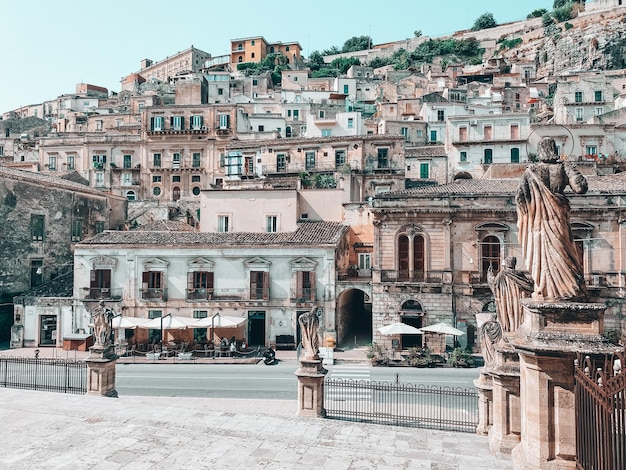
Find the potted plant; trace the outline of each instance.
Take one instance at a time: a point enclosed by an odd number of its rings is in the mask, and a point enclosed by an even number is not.
[[[446,362],[454,367],[461,367],[468,368],[474,366],[474,359],[468,351],[461,348],[455,348],[452,352],[450,356]]]
[[[432,367],[435,365],[435,361],[432,357],[431,353],[429,349],[417,348],[409,348],[409,354],[406,360],[409,366],[416,367]]]

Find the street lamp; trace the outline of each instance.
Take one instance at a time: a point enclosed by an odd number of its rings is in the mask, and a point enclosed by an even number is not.
[[[214,325],[215,317],[219,317],[221,316],[219,312],[218,312],[212,316],[211,319],[211,333],[210,340],[208,341],[213,341],[214,333]]]
[[[163,319],[167,317],[171,317],[173,315],[170,313],[164,316],[161,316],[160,319],[160,327],[161,325],[160,332],[161,336],[160,337],[160,352],[163,352]]]

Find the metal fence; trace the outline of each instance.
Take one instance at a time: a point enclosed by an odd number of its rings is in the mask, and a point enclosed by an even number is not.
[[[87,364],[83,361],[76,361],[64,359],[16,357],[0,357],[0,387],[44,391],[78,394],[85,394],[87,390]]]
[[[621,470],[626,468],[626,377],[622,369],[626,358],[626,350],[613,355],[595,358],[579,355],[574,366],[576,383],[575,387],[576,453],[577,468],[588,470]]]
[[[324,406],[327,418],[391,425],[475,433],[478,423],[478,395],[476,389],[453,388],[399,383],[397,377],[395,382],[377,382],[373,381],[326,378],[324,385]]]

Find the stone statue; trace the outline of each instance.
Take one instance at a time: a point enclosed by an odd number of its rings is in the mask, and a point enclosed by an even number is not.
[[[319,320],[316,313],[317,307],[314,306],[310,311],[300,316],[298,320],[300,326],[305,359],[319,359],[319,337],[318,332],[319,324]]]
[[[504,332],[512,332],[516,330],[523,321],[523,310],[519,301],[521,298],[530,296],[533,291],[533,280],[529,278],[528,274],[515,269],[517,261],[515,257],[507,257],[504,262],[500,271],[494,275],[492,266],[488,267],[487,280],[494,296],[497,318],[501,327]]]
[[[497,319],[496,315],[494,314],[489,321],[484,322],[479,328],[479,332],[481,341],[481,348],[485,365],[490,366],[494,365],[496,356],[495,351],[495,347],[502,337],[502,329],[500,324]]]
[[[93,322],[94,334],[94,345],[106,348],[106,347],[110,346],[111,340],[111,326],[110,322],[115,314],[114,310],[111,308],[106,306],[103,300],[100,300],[99,304],[91,313],[91,317]]]
[[[583,175],[574,167],[566,167],[559,159],[554,139],[545,136],[539,143],[538,152],[539,163],[531,164],[525,171],[516,195],[516,199],[520,245],[534,284],[533,300],[558,300],[583,301],[587,299],[587,295],[582,268],[572,234],[570,224],[570,205],[563,193],[568,184],[576,194],[584,194],[587,190],[587,182]]]

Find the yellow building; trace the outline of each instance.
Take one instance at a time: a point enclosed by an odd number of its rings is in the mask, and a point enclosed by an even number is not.
[[[301,58],[301,54],[302,48],[298,42],[291,42],[283,43],[281,42],[269,43],[261,36],[256,37],[242,38],[231,40],[231,69],[236,70],[237,64],[250,62],[255,63],[260,62],[270,54],[280,54],[286,57],[288,65],[298,62]]]

